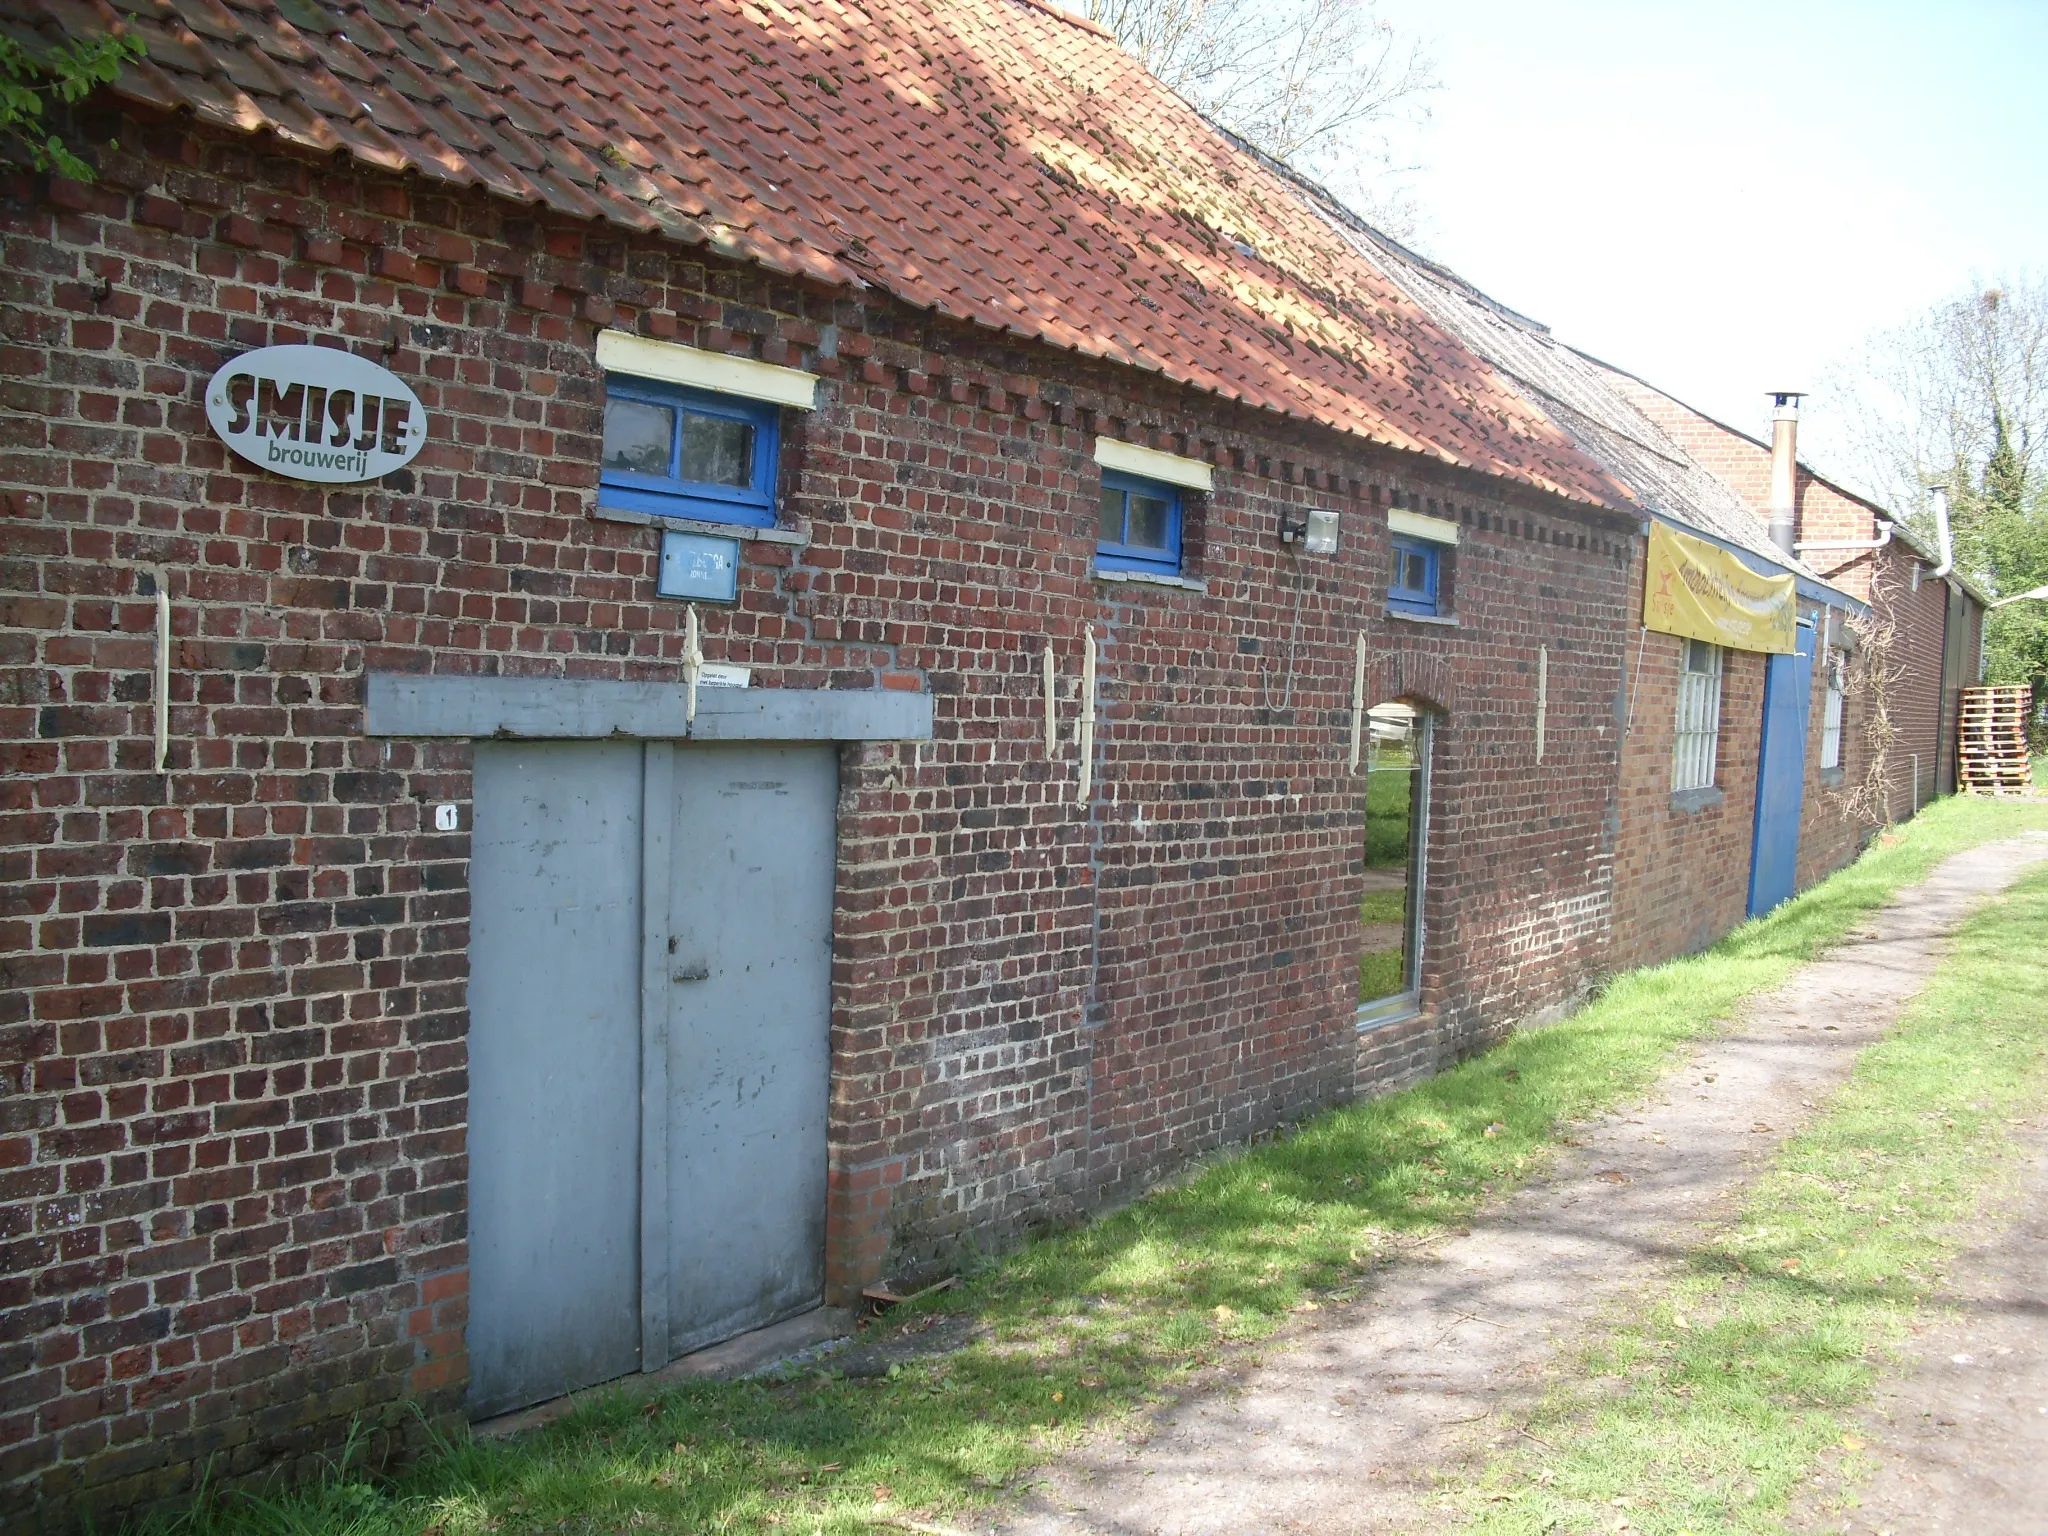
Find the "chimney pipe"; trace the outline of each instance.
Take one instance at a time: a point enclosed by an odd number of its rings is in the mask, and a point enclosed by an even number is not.
[[[1769,512],[1769,535],[1773,543],[1789,556],[1794,554],[1797,529],[1796,507],[1797,439],[1799,404],[1804,392],[1773,391],[1774,404]]]

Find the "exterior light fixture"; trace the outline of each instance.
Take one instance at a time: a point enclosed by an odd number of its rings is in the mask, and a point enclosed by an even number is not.
[[[1328,509],[1312,509],[1305,511],[1282,510],[1279,530],[1282,543],[1288,545],[1300,544],[1306,553],[1320,555],[1334,554],[1338,546],[1338,513]]]

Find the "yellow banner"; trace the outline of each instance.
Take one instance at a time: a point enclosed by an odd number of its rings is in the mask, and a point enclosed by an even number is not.
[[[1764,576],[1752,570],[1736,556],[1704,540],[1670,528],[1652,518],[1648,547],[1643,621],[1649,629],[1747,651],[1786,654],[1795,650],[1797,614],[1795,579],[1792,575]]]

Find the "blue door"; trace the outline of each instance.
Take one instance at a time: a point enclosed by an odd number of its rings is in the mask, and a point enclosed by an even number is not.
[[[1811,622],[1802,619],[1798,624],[1795,654],[1768,657],[1748,908],[1750,917],[1767,913],[1794,894],[1801,818],[1815,633]]]

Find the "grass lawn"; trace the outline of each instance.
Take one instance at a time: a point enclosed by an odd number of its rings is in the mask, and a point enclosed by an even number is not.
[[[1406,890],[1369,892],[1361,901],[1360,918],[1362,924],[1372,925],[1402,922],[1405,916]]]
[[[1019,1474],[1097,1424],[1125,1415],[1322,1296],[1346,1297],[1398,1241],[1454,1224],[1540,1163],[1570,1121],[1601,1111],[1654,1079],[1672,1051],[1827,944],[1950,851],[2029,826],[2048,826],[2048,807],[1963,799],[1941,802],[1845,872],[1702,955],[1620,978],[1580,1013],[1402,1093],[1321,1114],[1283,1137],[1222,1157],[1121,1212],[1009,1253],[926,1306],[898,1310],[888,1326],[919,1328],[936,1312],[973,1312],[986,1327],[982,1340],[948,1357],[913,1363],[888,1379],[848,1379],[815,1372],[784,1380],[690,1386],[649,1401],[612,1393],[547,1429],[509,1442],[453,1444],[385,1483],[347,1474],[280,1497],[212,1500],[163,1525],[200,1536],[420,1536],[631,1530],[867,1532],[917,1512],[937,1516],[996,1497]]]
[[[1391,949],[1363,951],[1359,963],[1359,997],[1362,1002],[1388,997],[1402,990],[1404,971],[1404,948],[1398,944]],[[1360,917],[1363,925],[1401,924],[1405,919],[1406,890],[1368,892],[1361,902]]]
[[[1367,775],[1367,795],[1365,856],[1368,867],[1385,867],[1405,864],[1408,859],[1412,821],[1411,808],[1414,773],[1405,762],[1399,767],[1372,768]]]
[[[1654,1307],[1641,1307],[1589,1350],[1575,1379],[1558,1391],[1527,1427],[1553,1450],[1528,1447],[1498,1463],[1466,1500],[1477,1504],[1469,1529],[1489,1536],[1588,1529],[1622,1509],[1642,1533],[1779,1532],[1789,1493],[1828,1448],[1864,1449],[1843,1420],[1929,1297],[2010,1143],[2007,1117],[2039,1112],[2048,1096],[2048,973],[2038,958],[2048,939],[2048,872],[2037,872],[1968,923],[1928,989],[1908,1009],[1897,1031],[1862,1054],[1852,1079],[1818,1123],[1786,1146],[1734,1225],[1691,1255],[1690,1269]]]
[[[1393,996],[1403,990],[1404,974],[1404,951],[1397,948],[1389,950],[1363,952],[1359,962],[1359,998],[1361,1002],[1372,1002]]]

